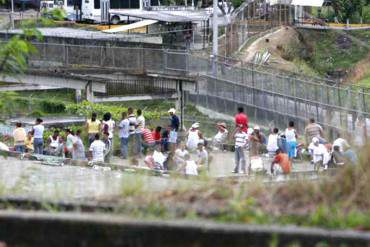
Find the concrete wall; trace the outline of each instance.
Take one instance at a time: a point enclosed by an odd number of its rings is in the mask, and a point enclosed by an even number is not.
[[[357,246],[370,246],[370,234],[350,231],[330,231],[326,230],[290,227],[259,226],[228,224],[217,224],[204,222],[180,221],[141,221],[115,216],[92,214],[58,213],[25,212],[17,211],[0,211],[0,241],[4,241],[9,246],[17,246],[26,247],[30,246],[49,247],[108,246],[106,247],[125,246],[129,247],[144,246],[159,247],[186,246],[254,246],[258,247],[267,246],[287,246],[293,243],[299,243],[301,247],[314,246],[319,243],[326,243],[332,246]],[[273,241],[279,245],[269,245]]]

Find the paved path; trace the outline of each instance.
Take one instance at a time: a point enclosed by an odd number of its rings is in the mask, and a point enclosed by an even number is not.
[[[31,198],[54,200],[75,200],[92,199],[90,200],[115,196],[124,196],[134,191],[138,192],[142,191],[148,193],[178,186],[194,185],[194,181],[190,182],[183,179],[171,179],[163,177],[149,176],[126,173],[118,171],[112,171],[108,169],[98,169],[73,166],[54,166],[40,165],[40,162],[20,160],[13,158],[6,158],[0,157],[0,196],[15,196]]]

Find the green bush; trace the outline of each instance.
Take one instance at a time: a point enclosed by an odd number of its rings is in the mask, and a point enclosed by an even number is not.
[[[45,115],[42,111],[36,110],[33,111],[29,114],[27,115],[30,117],[41,117]]]
[[[40,102],[41,107],[42,111],[46,112],[47,113],[62,113],[66,111],[66,107],[64,103],[60,102],[55,102],[47,100],[44,100]]]
[[[68,104],[66,108],[66,112],[76,115],[89,117],[93,111],[97,113],[99,117],[102,117],[104,113],[109,112],[111,113],[114,120],[120,120],[122,112],[127,111],[127,107],[119,105],[110,105],[96,104],[86,101],[81,102],[83,103],[77,104]],[[143,114],[146,119],[159,119],[161,115],[161,114],[165,114],[165,113],[149,111],[144,111]]]

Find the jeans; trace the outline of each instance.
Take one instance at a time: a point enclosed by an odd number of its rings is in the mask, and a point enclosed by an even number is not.
[[[121,153],[121,155],[123,159],[127,159],[128,157],[128,146],[129,140],[128,136],[127,138],[121,137],[123,138],[120,138],[121,143],[120,147]]]
[[[16,152],[25,153],[25,145],[15,145],[15,150]]]
[[[42,156],[43,152],[43,139],[41,138],[34,138],[34,153],[37,154],[41,154]]]
[[[242,163],[241,168],[243,172],[246,172],[246,163],[244,151],[243,147],[235,147],[235,161],[236,165],[234,169],[234,172],[237,173],[239,172],[239,168],[241,162]]]

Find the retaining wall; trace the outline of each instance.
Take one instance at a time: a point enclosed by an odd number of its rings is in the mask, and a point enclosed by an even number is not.
[[[142,246],[160,247],[173,246],[256,246],[269,246],[273,242],[280,246],[286,246],[295,243],[302,247],[314,246],[319,243],[325,243],[329,246],[370,246],[370,234],[351,231],[331,231],[318,229],[289,227],[241,225],[233,224],[217,224],[205,222],[199,223],[188,221],[139,221],[115,216],[91,214],[26,212],[18,211],[0,211],[0,241],[4,241],[9,246],[20,246],[24,247],[31,246],[45,247],[60,246],[107,246],[111,247],[118,246],[127,246],[131,247]]]

